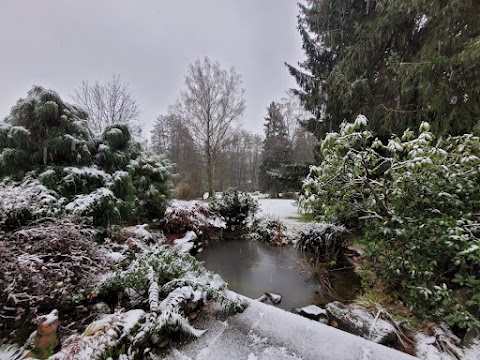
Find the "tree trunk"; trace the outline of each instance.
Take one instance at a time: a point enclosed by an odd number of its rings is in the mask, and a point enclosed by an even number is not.
[[[209,196],[211,199],[214,195],[214,166],[213,157],[211,153],[207,151],[207,183]]]

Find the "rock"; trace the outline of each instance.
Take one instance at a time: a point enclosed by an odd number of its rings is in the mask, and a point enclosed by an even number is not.
[[[469,347],[475,343],[473,342],[480,342],[480,335],[478,331],[474,329],[470,328],[466,333],[462,340],[462,345],[466,347]]]
[[[265,294],[273,304],[280,304],[280,303],[282,299],[282,295],[279,294],[266,292]]]
[[[328,318],[326,310],[314,305],[310,305],[296,310],[297,313],[302,316],[316,321],[320,321],[321,319],[326,320],[327,324],[328,322]]]
[[[274,293],[266,292],[262,295],[262,296],[254,300],[265,303],[266,302],[269,300],[275,305],[280,304],[280,303],[282,299],[282,295]]]
[[[376,319],[365,310],[357,306],[352,306],[348,307],[337,301],[326,305],[326,310],[331,322],[336,322],[339,328],[343,330],[384,345],[396,343],[396,332],[393,325],[381,319]]]
[[[167,347],[170,343],[170,339],[168,338],[160,342],[158,346],[160,347],[158,348],[163,348]]]
[[[32,352],[27,356],[32,356],[41,359],[45,359],[52,355],[59,343],[57,333],[59,323],[58,318],[58,310],[53,310],[50,314],[38,317],[38,323],[37,330],[31,335],[32,347]]]
[[[268,298],[264,293],[263,295],[256,299],[255,300],[263,303],[267,301],[268,299]]]

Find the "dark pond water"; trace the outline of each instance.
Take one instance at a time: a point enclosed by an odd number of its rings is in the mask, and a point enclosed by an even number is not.
[[[229,283],[229,289],[252,298],[258,298],[265,292],[273,292],[281,294],[283,298],[279,307],[287,310],[312,304],[323,306],[336,299],[345,300],[353,300],[360,289],[360,279],[351,269],[329,271],[327,275],[320,275],[322,279],[328,278],[330,286],[321,280],[310,264],[311,256],[296,250],[293,246],[273,247],[257,242],[235,240],[220,242],[206,249],[197,255],[197,259],[204,262],[205,267],[221,275],[224,280]]]

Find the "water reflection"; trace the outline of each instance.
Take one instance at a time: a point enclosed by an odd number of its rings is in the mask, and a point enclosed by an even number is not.
[[[291,246],[285,247],[270,247],[262,243],[237,240],[220,242],[198,254],[197,258],[205,263],[207,268],[221,275],[229,284],[229,288],[248,297],[257,298],[267,291],[283,294],[283,298],[279,307],[289,310],[295,307],[300,307],[310,304],[314,304],[322,306],[331,301],[336,300],[331,295],[327,286],[321,285],[310,263],[311,256],[300,252]],[[359,277],[351,270],[329,272],[330,284],[336,294],[347,301],[354,298],[360,286]]]

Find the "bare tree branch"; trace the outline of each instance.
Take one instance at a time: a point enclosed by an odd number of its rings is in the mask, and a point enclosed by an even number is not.
[[[245,91],[242,87],[242,79],[232,67],[229,71],[221,69],[219,62],[213,62],[207,57],[202,60],[198,60],[189,66],[185,81],[186,90],[182,91],[176,106],[176,112],[182,117],[189,128],[191,134],[197,145],[203,150],[206,161],[207,180],[209,193],[213,194],[215,168],[217,156],[228,143],[238,128],[238,122],[245,110],[245,101],[244,97]]]
[[[72,96],[73,100],[88,113],[90,125],[93,132],[98,134],[102,133],[107,126],[120,123],[128,125],[131,131],[134,135],[139,136],[141,132],[141,128],[139,124],[139,118],[140,112],[139,105],[128,87],[128,84],[122,81],[119,75],[114,74],[111,81],[104,83],[83,81],[81,86],[75,90]]]

